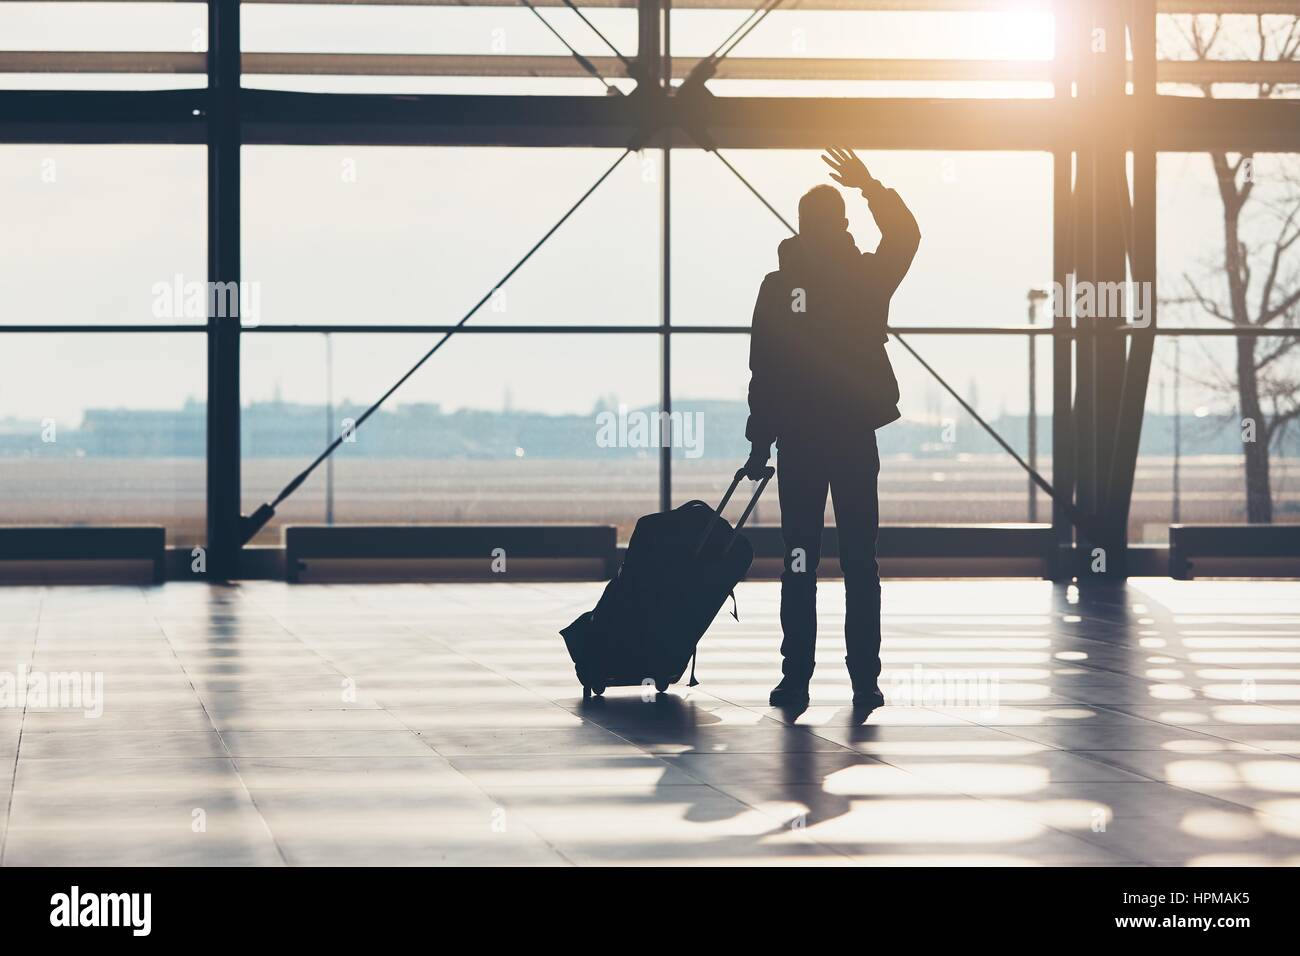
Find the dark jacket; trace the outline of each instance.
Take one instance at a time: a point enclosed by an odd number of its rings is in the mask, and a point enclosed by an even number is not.
[[[842,240],[814,249],[804,237],[786,238],[778,248],[779,269],[764,278],[754,310],[751,338],[748,439],[765,450],[776,440],[803,437],[824,443],[842,429],[876,429],[899,418],[897,382],[885,350],[889,301],[910,266],[921,239],[915,219],[895,191],[878,186],[865,192],[882,237],[875,253],[860,253],[847,231]]]

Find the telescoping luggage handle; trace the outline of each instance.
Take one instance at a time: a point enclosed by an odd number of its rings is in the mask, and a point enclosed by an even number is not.
[[[729,548],[755,508],[759,499],[767,485],[775,474],[775,468],[769,465],[764,467],[763,476],[759,481],[746,508],[735,525],[732,536],[726,547]],[[737,470],[729,487],[715,511],[718,516],[722,514],[741,481],[745,476],[745,467]],[[714,525],[711,521],[707,526],[695,550],[696,556],[700,553],[714,529]]]

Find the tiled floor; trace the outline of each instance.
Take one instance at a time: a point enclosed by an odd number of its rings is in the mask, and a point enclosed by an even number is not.
[[[892,702],[861,727],[850,726],[838,631],[843,590],[833,581],[821,587],[823,645],[812,709],[790,724],[764,705],[777,669],[777,587],[749,582],[739,588],[740,622],[722,614],[700,648],[700,686],[648,701],[633,687],[584,703],[557,629],[596,600],[596,584],[300,585],[0,589],[0,801],[4,864],[519,864],[645,863],[952,864],[1300,863],[1300,583],[1150,581],[1083,595],[1042,582],[887,582],[884,690]],[[80,699],[13,701],[14,682],[24,667],[37,679],[78,672],[92,675],[64,688],[92,692]],[[103,674],[102,700],[94,699],[94,674]]]

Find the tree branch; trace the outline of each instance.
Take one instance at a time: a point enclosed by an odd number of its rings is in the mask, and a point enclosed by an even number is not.
[[[1300,337],[1290,336],[1282,336],[1277,346],[1265,353],[1255,362],[1254,367],[1256,372],[1262,371],[1271,364],[1289,353],[1300,344]]]
[[[1223,313],[1219,304],[1201,291],[1189,274],[1185,273],[1183,277],[1196,303],[1206,312],[1213,317],[1232,325],[1237,325],[1233,318]]]
[[[1297,203],[1283,221],[1274,245],[1269,267],[1263,286],[1259,302],[1259,314],[1263,325],[1263,318],[1270,312],[1272,296],[1283,255],[1300,237],[1300,229],[1292,229],[1300,212],[1300,203]]]
[[[1279,440],[1288,426],[1300,416],[1300,406],[1293,406],[1284,412],[1279,411],[1275,402],[1274,407],[1274,413],[1264,427],[1265,435],[1265,441],[1270,445]]]
[[[1266,312],[1261,313],[1256,324],[1261,326],[1270,323],[1275,319],[1286,314],[1300,302],[1300,286],[1284,297],[1278,305]]]

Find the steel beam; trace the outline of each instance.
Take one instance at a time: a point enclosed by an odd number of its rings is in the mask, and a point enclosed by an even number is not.
[[[177,143],[202,144],[207,142],[207,121],[203,114],[207,104],[208,90],[200,89],[153,91],[61,91],[47,90],[25,91],[0,90],[0,143]]]
[[[588,70],[572,56],[544,54],[376,54],[370,53],[252,52],[242,54],[243,74],[261,76],[302,76],[590,78]],[[1013,60],[827,57],[728,57],[719,61],[714,76],[720,80],[907,82],[1047,82],[1054,66],[1050,60]],[[0,73],[91,74],[160,74],[191,75],[204,73],[205,53],[136,51],[0,51]],[[1265,82],[1276,85],[1300,83],[1300,62],[1289,60],[1169,60],[1156,63],[1156,77],[1160,83],[1198,85],[1206,83],[1248,84]],[[617,56],[592,56],[584,58],[605,78],[637,78]],[[673,63],[671,76],[684,80],[701,60],[684,56]]]
[[[240,3],[209,3],[209,97],[205,113],[208,127],[208,282],[238,283],[240,276],[240,71],[239,67]],[[238,575],[240,545],[240,321],[237,315],[208,317],[207,440],[207,569],[209,576],[220,581]]]
[[[1132,280],[1149,288],[1147,325],[1133,330],[1130,336],[1113,442],[1113,450],[1106,498],[1118,529],[1127,530],[1156,331],[1156,242],[1157,154],[1140,123],[1135,132],[1132,226],[1128,251]],[[1130,0],[1131,38],[1136,73],[1143,78],[1133,93],[1140,114],[1155,107],[1153,68],[1156,55],[1156,17],[1153,0]]]
[[[786,9],[802,11],[923,12],[942,12],[1049,11],[1055,4],[1076,3],[1080,0],[788,0]],[[1157,0],[1156,7],[1159,13],[1213,13],[1289,15],[1294,12],[1294,0]],[[517,0],[255,0],[259,4],[278,5],[424,7],[518,7]],[[680,0],[675,4],[679,9],[736,10],[752,10],[758,5],[757,0]],[[582,8],[627,9],[636,8],[637,0],[581,0],[576,4]],[[547,8],[564,6],[563,0],[531,0],[534,7]],[[120,0],[76,0],[80,2],[120,2]]]
[[[1136,116],[1125,90],[1126,28],[1124,9],[1129,0],[1095,0],[1100,23],[1106,31],[1105,51],[1093,56],[1096,78],[1092,134],[1096,144],[1093,191],[1094,280],[1099,283],[1124,283],[1127,277],[1125,247],[1126,219],[1131,215],[1127,184],[1127,151],[1138,133]],[[1092,373],[1094,418],[1093,459],[1090,491],[1106,540],[1093,543],[1107,548],[1107,574],[1122,574],[1128,532],[1120,517],[1127,514],[1127,506],[1109,498],[1116,430],[1120,428],[1120,396],[1125,382],[1126,343],[1122,336],[1104,334],[1125,325],[1124,316],[1098,316],[1088,320],[1100,333],[1092,338],[1093,360]],[[1117,102],[1129,107],[1127,120],[1134,124],[1124,135],[1117,134],[1112,116]]]
[[[665,420],[672,428],[672,312],[671,211],[672,207],[671,144],[665,144],[661,151],[661,184],[660,259],[661,282],[660,389],[660,406]],[[643,0],[640,15],[657,19],[657,29],[642,31],[640,42],[649,42],[648,33],[653,32],[657,55],[657,66],[653,80],[660,89],[668,84],[663,77],[672,76],[671,39],[671,0]],[[673,446],[671,433],[660,449],[659,474],[659,506],[661,511],[669,511],[673,506],[672,487]]]
[[[1056,150],[1062,135],[1080,137],[1083,106],[1068,97],[1020,100],[816,97],[667,97],[637,92],[624,96],[330,94],[244,89],[238,94],[243,143],[267,145],[410,145],[622,148],[638,128],[677,128],[654,136],[649,145],[698,146],[682,129],[690,123],[707,128],[718,148],[821,148],[830,136],[860,148],[970,150]],[[83,143],[147,142],[204,143],[208,90],[171,91],[0,91],[0,142]],[[1133,102],[1116,102],[1107,118],[1119,143],[1129,149],[1139,127],[1158,151],[1199,151],[1216,147],[1270,151],[1300,151],[1300,100],[1223,100],[1162,96],[1136,116]]]

